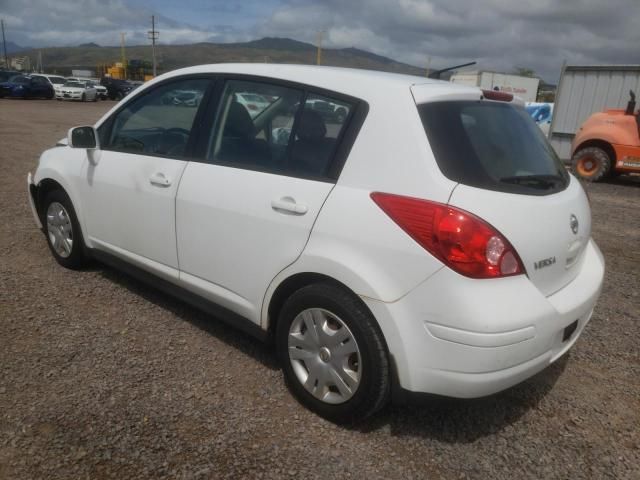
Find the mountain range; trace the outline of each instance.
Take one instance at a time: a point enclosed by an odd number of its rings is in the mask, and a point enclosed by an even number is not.
[[[258,62],[308,64],[315,64],[317,50],[314,45],[287,38],[267,37],[257,40],[238,43],[199,43],[183,45],[156,45],[156,51],[159,72],[200,64],[230,62]],[[85,68],[93,70],[99,65],[110,65],[121,60],[121,50],[119,46],[99,46],[92,42],[73,47],[58,47],[26,49],[7,41],[7,52],[30,56],[34,65],[39,51],[42,53],[42,61],[46,71],[65,74],[72,68]],[[419,75],[425,75],[424,69],[407,64],[357,48],[344,48],[338,49],[322,48],[322,64],[326,65],[361,68]],[[126,58],[132,60],[151,61],[151,45],[126,46]]]

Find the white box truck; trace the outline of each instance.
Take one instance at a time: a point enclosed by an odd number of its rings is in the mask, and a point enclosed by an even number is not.
[[[452,75],[450,82],[472,86],[476,86],[488,90],[495,90],[496,88],[500,91],[512,94],[519,97],[526,102],[535,102],[537,98],[537,93],[540,80],[537,78],[525,77],[501,73],[485,71],[476,71],[472,72],[462,72]]]

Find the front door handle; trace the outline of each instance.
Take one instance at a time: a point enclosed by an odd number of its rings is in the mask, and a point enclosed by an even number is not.
[[[161,172],[156,172],[151,176],[149,180],[151,184],[156,186],[163,187],[167,187],[171,185],[171,180],[167,177]]]
[[[302,204],[296,203],[295,199],[289,196],[285,196],[277,200],[272,200],[271,205],[272,209],[280,213],[290,214],[297,215],[302,215],[306,214],[308,210],[307,206]]]

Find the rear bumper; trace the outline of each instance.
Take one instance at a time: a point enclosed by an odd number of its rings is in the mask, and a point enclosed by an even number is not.
[[[604,259],[592,239],[585,250],[585,257],[579,274],[572,282],[551,296],[545,298],[525,275],[491,280],[474,280],[463,277],[444,267],[409,294],[394,303],[386,303],[369,299],[363,299],[380,323],[396,368],[399,386],[404,390],[463,398],[481,397],[498,392],[523,381],[543,369],[564,354],[576,341],[589,321],[601,289],[604,273]]]

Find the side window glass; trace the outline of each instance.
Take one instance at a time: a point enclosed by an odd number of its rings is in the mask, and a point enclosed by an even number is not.
[[[294,120],[302,100],[303,92],[299,90],[260,82],[230,80],[226,82],[218,109],[212,138],[209,147],[208,159],[216,163],[228,164],[234,166],[278,172],[287,170],[287,156]]]
[[[210,81],[205,79],[194,79],[178,81],[156,88],[130,102],[125,108],[117,113],[113,121],[110,135],[106,143],[106,148],[110,150],[132,153],[173,156],[177,157],[184,156],[198,108]]]
[[[291,162],[292,170],[300,174],[314,176],[325,176],[328,172],[332,158],[353,106],[349,103],[310,93],[307,98],[299,122],[295,130],[295,138],[291,152]]]

